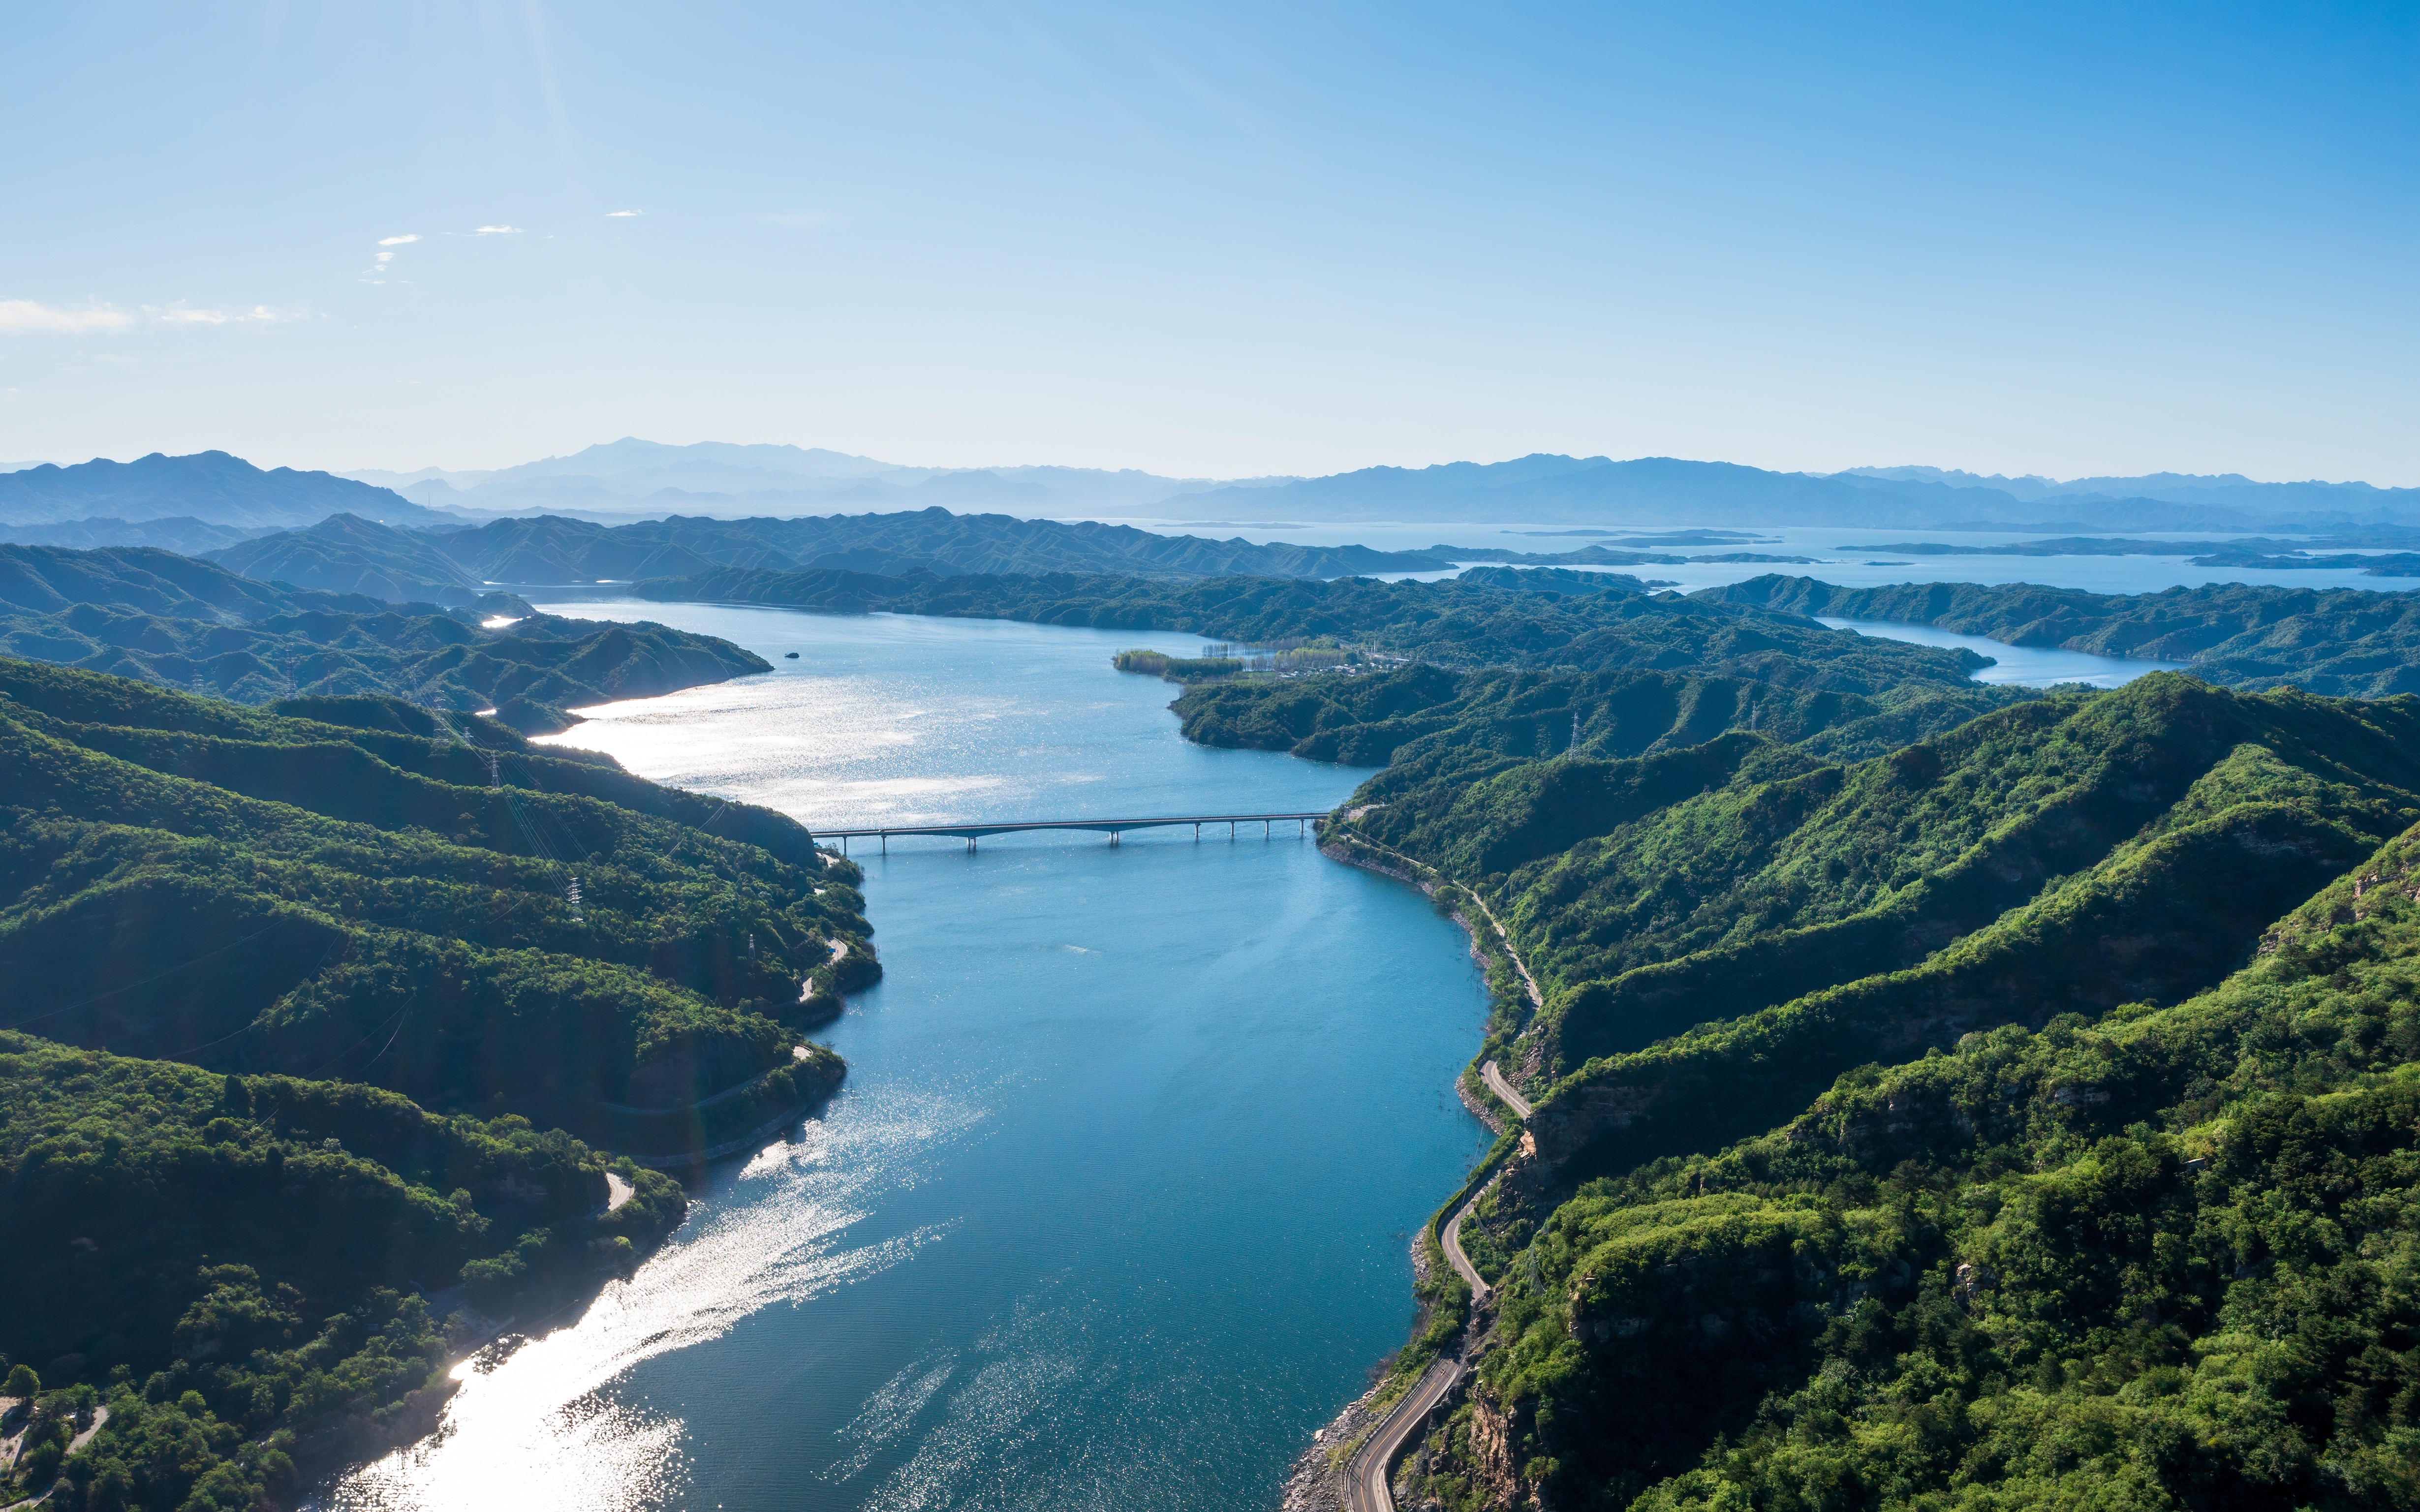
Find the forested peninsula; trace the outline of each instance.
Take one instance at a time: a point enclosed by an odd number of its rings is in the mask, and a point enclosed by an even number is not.
[[[66,1507],[253,1507],[288,1499],[303,1466],[377,1448],[432,1426],[452,1360],[507,1319],[533,1323],[629,1265],[680,1219],[685,1199],[652,1165],[680,1166],[778,1128],[830,1092],[844,1073],[837,1057],[800,1037],[878,973],[854,869],[782,814],[656,786],[589,752],[535,745],[498,722],[382,698],[308,696],[256,708],[111,675],[0,656],[0,973],[11,983],[0,1033],[0,1259],[10,1279],[0,1310],[23,1447],[12,1478]]]
[[[537,614],[517,595],[464,593],[457,605],[394,603],[360,593],[330,593],[245,578],[219,566],[152,548],[80,549],[0,545],[0,654],[101,671],[257,705],[305,695],[382,695],[457,711],[493,711],[526,733],[551,733],[569,726],[566,707],[667,693],[771,669],[763,659],[727,641],[647,623],[604,625]]]
[[[2189,663],[2196,675],[2215,684],[2250,688],[2297,687],[2315,693],[2370,698],[2420,691],[2420,593],[2219,584],[2138,594],[2103,594],[2029,584],[1921,583],[1852,591],[1807,579],[1766,576],[1700,593],[1699,598],[1807,615],[1931,625],[2024,646],[2055,646],[2105,656]]]

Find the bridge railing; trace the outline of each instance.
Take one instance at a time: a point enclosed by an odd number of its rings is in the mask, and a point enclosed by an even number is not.
[[[1232,841],[1242,825],[1251,823],[1264,823],[1265,839],[1273,835],[1277,822],[1296,822],[1298,834],[1308,834],[1310,825],[1327,818],[1327,810],[1303,812],[1189,815],[1117,818],[982,822],[956,824],[814,829],[816,839],[840,840],[845,856],[850,839],[877,838],[885,855],[889,838],[922,836],[963,838],[970,851],[977,850],[979,839],[1002,834],[1054,830],[1083,830],[1108,833],[1110,845],[1116,845],[1125,830],[1192,825],[1197,841],[1204,825],[1228,825]]]

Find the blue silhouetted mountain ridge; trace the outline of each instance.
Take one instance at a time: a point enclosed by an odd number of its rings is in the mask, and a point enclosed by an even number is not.
[[[155,453],[125,464],[102,458],[66,467],[45,465],[0,475],[0,521],[45,524],[106,517],[128,522],[183,517],[216,525],[289,527],[310,524],[340,512],[397,523],[432,524],[451,518],[418,506],[395,492],[319,471],[258,468],[224,451],[209,451],[179,457]]]

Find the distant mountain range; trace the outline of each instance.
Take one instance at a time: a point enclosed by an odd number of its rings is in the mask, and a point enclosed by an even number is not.
[[[1924,467],[1863,468],[1832,474],[1780,472],[1720,462],[1538,454],[1503,462],[1367,469],[1322,477],[1218,481],[1051,466],[947,470],[907,467],[823,449],[713,443],[675,446],[630,439],[495,471],[334,474],[257,467],[222,452],[0,471],[0,538],[84,546],[158,545],[191,550],[229,547],[208,530],[245,534],[310,526],[340,513],[394,526],[435,528],[516,517],[570,516],[615,525],[640,519],[742,522],[820,517],[812,555],[861,548],[909,554],[923,548],[899,537],[841,545],[833,517],[926,518],[942,507],[960,517],[1171,519],[1231,522],[1408,522],[1603,527],[1809,525],[1958,531],[2288,532],[2420,523],[2420,490],[2349,483],[2259,483],[2236,474],[2058,480],[1985,475]],[[1071,561],[1045,570],[1102,570],[1109,563]],[[913,564],[891,559],[871,565],[893,574]],[[1205,571],[1263,571],[1239,561]],[[794,558],[806,547],[768,542]],[[1002,570],[960,561],[960,571]]]
[[[0,520],[21,526],[110,520],[135,523],[179,517],[216,526],[285,528],[313,523],[335,513],[347,512],[400,524],[430,524],[448,518],[414,504],[391,491],[321,471],[261,469],[224,452],[211,451],[176,458],[156,453],[128,463],[99,459],[63,468],[47,464],[0,474]],[[115,545],[150,544],[120,539]]]
[[[673,446],[628,438],[575,454],[490,471],[350,472],[344,476],[390,487],[428,507],[520,513],[771,515],[915,509],[930,505],[1063,517],[1084,514],[1250,521],[1819,525],[1924,529],[2261,530],[2312,519],[2335,525],[2420,521],[2420,491],[2350,483],[2259,483],[2239,475],[2156,474],[2065,480],[1978,474],[1927,467],[1865,467],[1833,474],[1778,472],[1730,464],[1654,457],[1627,460],[1540,454],[1494,464],[1462,462],[1419,469],[1379,467],[1316,478],[1183,479],[1135,471],[1023,466],[971,470],[919,469],[822,449],[716,443]]]
[[[2420,489],[2380,489],[2365,484],[2257,484],[2237,478],[2192,479],[2164,473],[2141,480],[2097,479],[2089,491],[2005,490],[1968,474],[1932,476],[1930,469],[1874,470],[1830,475],[1776,472],[1730,464],[1658,458],[1618,461],[1540,454],[1498,464],[1456,463],[1419,470],[1378,468],[1242,491],[1219,488],[1187,498],[1187,508],[1217,511],[1254,509],[1287,519],[1666,524],[1794,525],[1952,530],[2254,531],[2420,520]]]
[[[679,447],[627,438],[572,454],[493,471],[349,471],[342,476],[395,490],[425,506],[511,513],[582,513],[612,516],[673,512],[721,515],[901,511],[935,505],[1011,510],[1021,514],[1137,513],[1192,492],[1291,479],[1231,482],[1167,477],[1139,471],[1038,466],[952,470],[904,466],[818,448],[706,442]]]

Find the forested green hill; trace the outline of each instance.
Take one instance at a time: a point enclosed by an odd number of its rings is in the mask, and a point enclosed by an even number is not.
[[[675,1181],[520,1120],[433,1117],[395,1094],[331,1082],[217,1074],[196,1067],[77,1050],[21,1033],[0,1033],[0,1339],[49,1393],[8,1484],[31,1492],[50,1482],[70,1437],[106,1405],[107,1422],[68,1465],[52,1504],[76,1508],[244,1508],[291,1501],[297,1443],[373,1449],[394,1432],[424,1431],[449,1387],[443,1366],[473,1335],[469,1314],[441,1329],[422,1290],[466,1298],[491,1318],[533,1319],[631,1262],[677,1223],[686,1203]],[[609,1170],[628,1196],[613,1207]]]
[[[2405,833],[2285,915],[2250,964],[2202,995],[1969,1033],[1896,1066],[1854,1069],[1771,1133],[1665,1157],[1588,1183],[1541,1222],[1506,1215],[1518,1248],[1501,1274],[1497,1320],[1472,1394],[1411,1477],[1442,1506],[1678,1509],[2039,1506],[2405,1508],[2420,1501],[2420,1228],[2413,1130],[2420,1121],[2420,836]]]
[[[1950,669],[1908,667],[1890,658],[1838,657],[1818,661],[1761,646],[1745,656],[1675,670],[1631,668],[1592,672],[1490,671],[1459,673],[1419,663],[1376,673],[1313,675],[1292,681],[1211,682],[1191,687],[1174,703],[1187,737],[1210,746],[1287,750],[1304,758],[1360,765],[1395,764],[1362,801],[1398,801],[1443,778],[1467,782],[1521,761],[1563,753],[1628,755],[1699,743],[1735,727],[1842,754],[1873,755],[2035,695],[2026,689],[1976,685]]]
[[[1322,581],[1229,577],[1177,584],[1141,578],[965,577],[914,585],[887,605],[895,611],[1115,628],[1175,630],[1242,642],[1323,637],[1448,667],[1519,667],[1606,670],[1637,667],[1763,676],[1767,668],[1805,686],[1838,686],[1876,691],[1907,680],[1963,681],[1987,661],[1965,652],[1876,640],[1828,629],[1801,617],[1621,589],[1578,595],[1508,590],[1489,580],[1424,582],[1342,579]]]
[[[2101,655],[2190,663],[2195,674],[2216,684],[2251,688],[2293,686],[2314,693],[2373,698],[2420,691],[2420,594],[2216,584],[2139,594],[2103,594],[2028,584],[1928,583],[1847,590],[1809,579],[1766,576],[1692,595],[1700,599],[1813,615],[1933,625],[2024,646],[2056,646]]]
[[[815,852],[802,830],[782,816],[655,788],[594,757],[569,760],[483,720],[445,720],[387,700],[305,701],[287,717],[105,677],[0,659],[0,786],[10,825],[0,840],[0,972],[15,986],[8,1024],[68,1041],[229,1069],[371,1081],[442,1107],[520,1112],[628,1149],[710,1145],[819,1093],[839,1072],[828,1052],[793,1062],[794,1027],[836,1009],[829,946],[846,940],[851,971],[873,969],[853,867]]]
[[[110,1412],[52,1495],[61,1508],[251,1508],[291,1500],[294,1456],[365,1452],[427,1428],[446,1389],[441,1368],[477,1337],[478,1315],[535,1320],[631,1261],[680,1217],[679,1186],[627,1158],[682,1161],[791,1119],[839,1082],[839,1057],[799,1037],[876,973],[854,869],[778,813],[655,786],[595,753],[535,746],[502,724],[379,698],[308,696],[261,709],[93,672],[0,659],[0,1350],[44,1378],[16,1489],[40,1490],[73,1432]]]
[[[529,729],[561,729],[561,706],[651,696],[771,670],[765,660],[729,642],[649,623],[603,625],[538,614],[509,594],[458,594],[460,605],[391,604],[365,594],[322,592],[245,579],[216,565],[150,549],[0,547],[0,654],[103,671],[259,705],[300,694],[392,696],[462,711],[534,705]]]
[[[1444,737],[1371,780],[1324,833],[1333,848],[1417,857],[1485,894],[1547,996],[1538,1012],[1511,997],[1484,1047],[1537,1101],[1523,1146],[1463,1237],[1500,1296],[1481,1317],[1481,1381],[1415,1478],[1446,1507],[2031,1505],[2075,1472],[2128,1506],[2406,1505],[2420,1484],[2420,1307],[2397,1280],[2420,1254],[2417,1074],[2420,1035],[2402,1022],[2420,934],[2420,702],[2238,693],[2163,672],[2109,692],[2063,691],[2009,705],[1885,755],[1853,763],[1768,729],[1638,749],[1508,755]]]
[[[363,594],[396,602],[471,603],[486,591],[484,581],[440,550],[426,532],[403,530],[352,514],[335,514],[309,527],[252,539],[210,551],[210,559],[231,571],[251,579],[293,584],[304,588]]]

